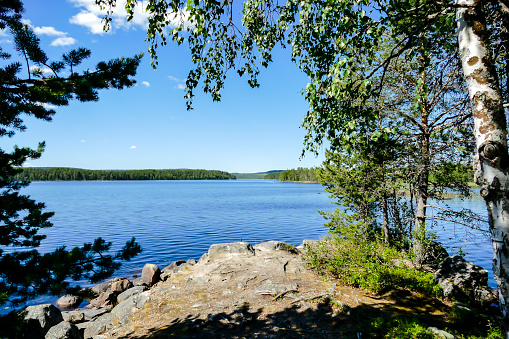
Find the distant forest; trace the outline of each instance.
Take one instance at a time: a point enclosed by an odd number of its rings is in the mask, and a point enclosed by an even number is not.
[[[306,168],[298,167],[300,168],[286,170],[279,172],[270,173],[265,175],[264,179],[274,179],[280,181],[303,182],[309,182],[318,183],[317,172],[317,168]]]
[[[103,180],[107,181],[124,180],[208,180],[231,179],[236,179],[235,176],[227,172],[215,170],[189,169],[173,169],[157,170],[153,169],[135,170],[89,170],[85,169],[56,167],[54,168],[24,168],[23,172],[15,176],[15,180],[42,181],[99,181]]]

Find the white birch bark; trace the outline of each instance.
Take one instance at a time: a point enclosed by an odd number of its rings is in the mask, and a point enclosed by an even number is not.
[[[457,9],[458,38],[460,58],[472,105],[474,118],[474,133],[476,141],[477,154],[474,160],[475,180],[481,187],[481,194],[485,200],[487,206],[494,253],[493,266],[495,276],[499,289],[500,305],[506,331],[509,327],[508,309],[509,293],[509,178],[508,174],[509,160],[507,148],[507,135],[506,120],[496,72],[489,55],[485,18],[482,8],[482,1],[476,0],[456,0],[456,4],[462,6]]]

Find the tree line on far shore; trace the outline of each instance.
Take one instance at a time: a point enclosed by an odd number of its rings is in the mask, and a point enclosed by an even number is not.
[[[93,170],[74,168],[54,167],[56,168],[24,168],[23,171],[15,176],[15,180],[26,181],[105,181],[128,180],[206,180],[237,179],[234,175],[227,172],[216,170],[190,169],[166,169],[158,170],[154,169],[132,170]]]
[[[320,169],[319,167],[307,168],[298,167],[297,169],[290,169],[279,172],[273,172],[264,176],[264,179],[273,180],[292,182],[310,182],[319,183],[320,181],[318,175]],[[443,175],[447,173],[449,174],[457,180],[467,182],[472,181],[473,175],[473,170],[472,166],[460,163],[444,162],[439,167],[434,174],[430,176],[430,181],[435,182],[440,181]]]

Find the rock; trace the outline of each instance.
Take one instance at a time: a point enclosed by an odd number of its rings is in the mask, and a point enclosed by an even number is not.
[[[63,321],[63,319],[60,310],[52,304],[40,304],[42,305],[28,306],[23,312],[24,319],[29,321],[29,325],[27,329],[31,334],[37,332],[44,336],[50,328],[54,326]]]
[[[436,270],[441,262],[446,259],[449,255],[445,248],[443,247],[441,243],[434,241],[430,241],[432,242],[426,246],[425,252],[422,259],[422,264],[430,267],[434,270]]]
[[[266,241],[268,242],[263,242],[254,246],[255,251],[256,250],[263,251],[270,251],[285,250],[291,252],[295,251],[294,247],[291,245],[281,241]]]
[[[61,297],[56,301],[57,306],[61,308],[75,308],[79,306],[83,300],[82,298],[77,296],[71,295],[68,294]]]
[[[261,285],[255,289],[255,293],[260,294],[265,294],[276,295],[284,292],[290,290],[296,290],[297,288],[298,287],[292,284],[288,285],[282,284],[264,284],[262,285]]]
[[[94,307],[104,307],[110,305],[112,305],[116,303],[116,297],[117,293],[113,292],[109,289],[108,290],[100,294],[100,296],[90,301],[90,305]]]
[[[448,257],[439,265],[438,269],[435,273],[433,278],[442,288],[444,292],[444,296],[449,299],[453,299],[478,308],[484,309],[497,302],[496,297],[491,288],[487,285],[488,277],[488,271],[466,260],[462,257],[458,255],[453,255]]]
[[[178,260],[174,262],[172,262],[172,263],[161,270],[163,273],[166,272],[170,271],[171,272],[175,272],[177,271],[176,268],[181,265],[187,262],[184,260]]]
[[[147,288],[147,287],[143,285],[144,286],[136,286],[129,289],[123,292],[119,295],[117,297],[117,301],[120,303],[125,300],[132,296],[143,292],[148,289]]]
[[[192,266],[196,264],[198,262],[194,259],[188,259],[186,262],[186,263],[188,266]]]
[[[208,261],[208,253],[204,253],[200,258],[198,262],[199,263]]]
[[[61,312],[64,322],[77,323],[79,323],[85,321],[85,315],[83,311],[69,311],[65,312]]]
[[[110,289],[112,293],[116,293],[117,295],[125,291],[133,286],[132,282],[125,278],[123,278],[119,280],[112,283],[110,287]]]
[[[45,336],[45,339],[81,339],[82,337],[80,332],[78,328],[73,324],[69,322],[63,321],[58,324],[50,328],[50,329]]]
[[[432,338],[443,339],[452,339],[456,338],[451,334],[445,331],[439,329],[435,327],[429,327],[426,332],[432,335],[434,337]]]
[[[142,271],[141,279],[146,285],[150,287],[156,283],[160,280],[161,271],[157,265],[153,264],[145,264]]]
[[[132,281],[134,286],[148,286],[142,281],[141,277],[138,278]]]
[[[93,287],[92,286],[92,291],[99,295],[104,292],[105,292],[110,288],[112,283],[121,280],[125,278],[114,278],[97,285]]]
[[[112,328],[116,317],[110,313],[105,313],[94,321],[89,324],[85,329],[84,334],[84,339],[94,338]]]
[[[123,324],[129,321],[131,314],[142,308],[149,299],[150,290],[139,294],[134,295],[123,301],[113,308],[111,312],[118,320],[119,322]]]
[[[297,246],[296,249],[301,253],[306,253],[307,247],[310,246],[315,246],[319,244],[319,242],[318,240],[314,240],[304,239],[301,245]]]
[[[236,243],[231,243],[215,244],[211,245],[208,252],[208,259],[213,260],[225,258],[230,258],[234,256],[252,256],[256,254],[251,244],[246,242],[234,242]]]
[[[80,311],[82,312],[84,316],[86,321],[93,321],[99,317],[100,316],[110,311],[112,307],[110,306],[102,308],[100,308],[87,309]]]

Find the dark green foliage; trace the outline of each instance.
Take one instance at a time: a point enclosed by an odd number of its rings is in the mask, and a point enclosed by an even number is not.
[[[227,172],[212,170],[196,170],[190,169],[182,170],[178,169],[160,170],[147,169],[145,170],[91,170],[71,168],[24,168],[23,171],[15,176],[15,180],[42,181],[69,181],[118,180],[208,180],[235,179],[235,176]]]
[[[117,254],[110,253],[111,244],[98,237],[94,242],[68,250],[64,246],[49,253],[41,254],[36,250],[45,236],[38,231],[53,226],[49,220],[53,213],[44,211],[44,205],[19,192],[21,188],[28,186],[26,179],[13,179],[22,172],[22,165],[27,160],[40,158],[45,143],[40,143],[37,149],[15,147],[11,153],[0,148],[0,305],[5,303],[18,304],[42,294],[61,294],[73,289],[68,279],[98,281],[108,277],[120,266],[120,260],[129,260],[142,250],[132,238]],[[67,105],[70,100],[98,101],[98,89],[131,87],[135,82],[132,78],[135,74],[142,55],[131,58],[122,58],[99,63],[95,69],[77,73],[75,69],[91,52],[83,48],[64,54],[61,61],[50,61],[39,45],[39,40],[30,27],[21,23],[22,3],[18,1],[2,1],[0,5],[0,28],[9,28],[20,61],[9,62],[12,56],[1,51],[0,57],[8,61],[0,67],[0,137],[11,137],[17,132],[27,130],[23,120],[24,114],[49,122],[55,111],[50,107]],[[30,71],[30,65],[49,68],[53,73],[46,78],[40,70]],[[68,66],[71,73],[69,77],[61,76]],[[27,74],[24,79],[21,74]]]
[[[264,179],[275,179],[280,181],[301,182],[309,182],[318,183],[317,172],[317,168],[306,168],[298,167],[297,169],[293,169],[285,170],[279,173],[271,173],[266,175]]]

